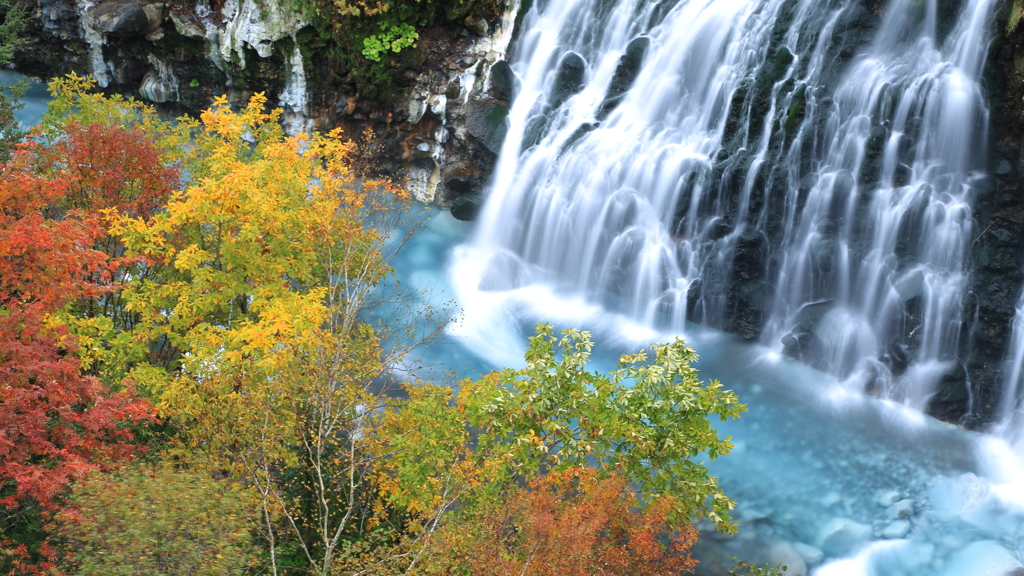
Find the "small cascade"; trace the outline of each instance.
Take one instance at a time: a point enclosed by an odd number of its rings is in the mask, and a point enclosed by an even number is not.
[[[109,66],[104,58],[103,47],[106,43],[106,37],[91,26],[88,18],[83,17],[79,20],[82,31],[82,37],[89,46],[89,58],[92,75],[101,89],[110,86],[111,76]],[[77,10],[80,15],[85,15],[88,10],[94,6],[97,2],[93,0],[76,0]]]
[[[171,65],[164,60],[150,53],[148,60],[153,69],[145,75],[139,88],[139,96],[156,103],[161,103],[179,100],[178,90],[179,86],[177,78]]]
[[[891,0],[871,33],[872,14],[861,2],[806,0],[568,0],[538,3],[524,18],[513,65],[520,87],[475,246],[490,255],[480,285],[507,288],[540,283],[584,298],[658,330],[682,331],[690,320],[757,339],[863,389],[922,408],[937,386],[961,374],[962,299],[968,275],[965,259],[973,231],[972,194],[983,168],[988,114],[978,82],[987,46],[994,0],[965,0],[957,15],[933,0]]]
[[[309,132],[312,128],[312,121],[308,116],[308,95],[303,57],[297,40],[293,38],[293,49],[291,57],[286,61],[286,69],[287,79],[284,89],[279,98],[281,107],[284,108],[284,124],[287,135],[293,135]]]
[[[998,417],[999,426],[997,433],[1015,444],[1024,439],[1024,415],[1021,394],[1024,389],[1022,385],[1024,378],[1024,291],[1017,303],[1015,314],[1011,322],[1011,336],[1003,370],[1003,381],[1002,396],[999,408]]]

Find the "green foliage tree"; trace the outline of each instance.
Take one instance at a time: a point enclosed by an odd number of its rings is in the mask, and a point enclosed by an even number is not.
[[[460,522],[475,522],[476,513],[506,499],[518,485],[540,476],[593,466],[605,477],[619,476],[636,489],[639,503],[663,510],[668,532],[688,529],[694,518],[708,518],[724,532],[736,531],[728,512],[734,506],[698,459],[729,454],[729,438],[718,438],[709,418],[737,418],[745,409],[733,393],[723,390],[718,382],[701,383],[692,364],[697,355],[681,340],[652,346],[650,357],[645,351],[621,357],[617,370],[608,375],[586,369],[593,345],[589,333],[570,329],[557,338],[549,325],[541,324],[526,353],[526,368],[496,372],[474,382],[464,382],[456,397],[447,387],[433,385],[409,386],[409,399],[392,405],[375,428],[381,457],[378,482],[388,501],[421,519],[410,527],[410,534],[429,534],[450,525],[459,530]],[[407,551],[436,566],[427,536],[409,543]]]
[[[64,548],[61,569],[77,576],[153,576],[170,575],[219,576],[241,574],[255,561],[251,524],[256,508],[252,495],[238,485],[212,479],[199,473],[178,472],[166,464],[152,468],[129,469],[113,474],[94,473],[75,485],[70,500],[71,507],[60,513],[57,519],[57,532]]]
[[[394,62],[393,56],[407,49],[416,47],[422,29],[435,25],[460,22],[469,17],[492,19],[497,16],[507,1],[500,0],[296,0],[296,7],[306,12],[320,37],[329,41],[333,46],[332,54],[349,60],[359,76],[372,78],[375,84],[386,84],[391,82],[390,64]]]
[[[435,500],[461,463],[468,463],[465,482],[501,486],[501,480],[529,479],[540,473],[594,465],[625,476],[646,502],[669,496],[674,502],[673,519],[688,522],[695,516],[709,519],[725,532],[736,530],[728,514],[734,505],[723,493],[699,458],[704,455],[711,459],[730,453],[729,438],[720,439],[709,421],[713,415],[723,420],[737,417],[746,409],[732,392],[724,391],[717,380],[702,384],[691,364],[698,357],[682,340],[652,346],[652,357],[643,351],[620,358],[617,370],[608,375],[586,369],[593,343],[589,333],[570,329],[556,338],[550,325],[540,324],[527,352],[525,369],[499,371],[474,382],[464,382],[453,405],[448,402],[449,392],[436,386],[411,391],[410,402],[397,406],[386,433],[396,453],[405,456],[395,458],[393,497],[403,504],[415,503],[431,492]],[[496,484],[480,479],[485,474],[500,481]]]
[[[25,80],[16,83],[0,86],[0,161],[4,161],[8,158],[17,142],[22,138],[23,134],[14,116],[15,112],[23,106],[18,100],[24,95],[29,83]],[[28,16],[21,7],[13,3],[13,0],[0,0],[0,56],[0,67],[4,66],[11,62],[16,49],[24,41],[18,36]]]

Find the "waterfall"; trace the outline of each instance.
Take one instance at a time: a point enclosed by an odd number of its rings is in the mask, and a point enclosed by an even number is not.
[[[1024,292],[1017,303],[1014,317],[1011,321],[1011,336],[1003,371],[1003,384],[1001,401],[999,406],[998,419],[999,423],[997,433],[1015,444],[1019,442],[1024,434],[1024,422],[1021,417],[1021,384],[1024,377]]]
[[[292,40],[293,44],[292,55],[286,60],[286,70],[287,78],[285,86],[279,98],[280,104],[284,110],[283,121],[287,135],[293,135],[310,132],[312,128],[312,121],[308,116],[308,93],[306,75],[302,54],[297,40],[293,35]]]
[[[519,86],[493,185],[481,216],[474,248],[489,255],[480,271],[481,289],[504,290],[538,283],[580,297],[656,329],[682,331],[689,320],[753,337],[846,380],[849,385],[922,407],[940,379],[957,368],[963,320],[960,306],[968,274],[964,260],[973,234],[972,193],[983,167],[988,113],[978,83],[986,51],[994,0],[965,0],[958,14],[946,14],[936,0],[890,0],[879,25],[865,3],[848,0],[561,0],[539,1],[525,17],[514,52]]]

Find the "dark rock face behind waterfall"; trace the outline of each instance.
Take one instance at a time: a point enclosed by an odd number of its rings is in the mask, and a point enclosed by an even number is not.
[[[1011,354],[1007,349],[1011,336],[1011,323],[1024,279],[1024,25],[1009,31],[1011,2],[1004,2],[997,15],[995,37],[990,48],[985,70],[985,80],[992,113],[988,162],[989,183],[978,196],[975,209],[979,233],[972,247],[971,254],[974,275],[967,309],[972,325],[968,367],[969,378],[976,398],[973,408],[976,413],[976,424],[980,426],[993,420],[1000,401],[1004,362]]]

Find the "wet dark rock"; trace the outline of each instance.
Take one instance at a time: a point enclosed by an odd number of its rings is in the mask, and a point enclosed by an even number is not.
[[[94,29],[106,35],[123,38],[146,35],[159,28],[162,18],[163,4],[155,4],[143,2],[136,0],[105,0],[87,12],[86,19],[88,24]]]
[[[725,237],[733,231],[733,227],[724,219],[718,219],[707,228],[707,235],[710,240],[717,240]]]
[[[519,80],[515,75],[509,63],[504,60],[500,60],[491,67],[490,78],[491,91],[494,96],[503,99],[506,103],[511,103],[514,99],[519,89]]]
[[[810,332],[802,331],[798,329],[783,336],[781,340],[783,347],[783,351],[786,356],[799,360],[803,360],[807,354],[813,353],[817,349],[818,340],[816,336]]]
[[[890,367],[894,375],[898,375],[905,371],[912,359],[910,350],[908,346],[899,342],[892,342],[886,349]]]
[[[792,142],[799,128],[805,117],[806,101],[806,84],[801,84],[793,93],[790,105],[787,111],[783,127],[784,132],[787,144]]]
[[[808,332],[813,332],[824,317],[832,308],[834,304],[832,300],[827,300],[805,304],[797,314],[798,324],[801,329]]]
[[[650,38],[643,36],[634,39],[628,44],[625,53],[620,59],[610,84],[605,98],[601,105],[597,114],[597,119],[604,119],[618,106],[625,94],[633,85],[642,67],[644,58],[650,45]]]
[[[1011,335],[1010,323],[1015,313],[1015,305],[1024,284],[1024,224],[1004,217],[994,217],[979,234],[969,253],[973,273],[968,295],[964,304],[966,316],[965,322],[970,328],[965,355],[972,386],[975,392],[975,410],[982,421],[989,421],[997,409],[1001,394],[1002,376],[1002,364]],[[965,404],[963,412],[968,412]]]
[[[586,62],[580,55],[574,52],[568,52],[562,59],[557,70],[555,79],[548,100],[553,109],[559,107],[563,102],[581,91],[584,86],[586,73]]]
[[[461,221],[474,221],[478,216],[482,206],[483,200],[481,196],[474,194],[469,194],[458,196],[454,201],[450,209],[452,216]]]
[[[465,108],[465,125],[468,133],[488,149],[495,154],[499,153],[508,130],[508,117],[509,111],[508,107],[497,103],[482,101],[472,101]]]
[[[764,328],[775,293],[774,288],[764,280],[765,268],[769,253],[767,238],[761,233],[748,233],[739,239],[736,248],[731,280],[726,297],[726,315],[724,329],[745,339],[752,340],[756,339]]]
[[[871,188],[878,182],[883,162],[883,154],[888,136],[888,130],[885,126],[877,125],[872,128],[865,146],[864,158],[862,163],[858,181],[865,188]]]
[[[927,408],[928,413],[938,418],[951,421],[957,421],[966,411],[966,404],[970,397],[967,380],[968,376],[966,367],[961,362],[954,362],[952,366],[942,374],[937,385],[935,393],[929,401]]]
[[[587,134],[598,128],[600,126],[600,122],[595,123],[585,123],[579,126],[565,142],[558,153],[563,153],[570,148]]]
[[[531,114],[524,129],[524,133],[522,145],[522,150],[526,150],[538,144],[546,134],[551,120],[551,107],[547,105],[543,105],[531,112]]]

